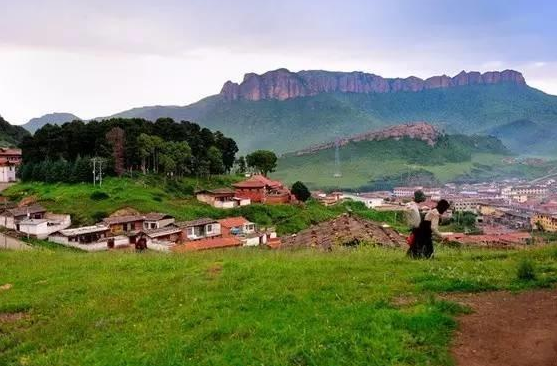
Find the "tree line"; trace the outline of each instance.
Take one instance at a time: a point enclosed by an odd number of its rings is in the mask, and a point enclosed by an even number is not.
[[[21,180],[58,181],[90,181],[91,175],[90,158],[100,156],[106,163],[104,169],[106,175],[119,175],[135,171],[163,173],[169,176],[191,175],[206,176],[230,172],[235,162],[235,156],[238,151],[237,142],[218,131],[214,132],[195,123],[184,121],[178,123],[169,118],[162,118],[154,122],[142,119],[115,118],[106,120],[89,122],[75,121],[66,123],[61,126],[46,124],[32,136],[25,136],[21,143],[24,164],[20,168]],[[88,174],[81,174],[86,164]]]

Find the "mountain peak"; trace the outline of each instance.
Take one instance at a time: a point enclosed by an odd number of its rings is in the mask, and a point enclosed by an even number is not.
[[[53,113],[49,113],[37,118],[34,118],[21,126],[32,133],[39,129],[47,124],[58,124],[58,125],[76,120],[80,120],[80,118],[70,113],[62,113],[57,112]]]
[[[403,78],[386,78],[373,74],[358,71],[350,72],[336,72],[316,70],[301,71],[296,73],[283,68],[263,73],[264,74],[247,73],[240,84],[228,81],[224,85],[220,94],[227,100],[236,100],[241,99],[254,101],[268,99],[282,100],[299,97],[312,96],[322,93],[338,92],[349,93],[385,93],[405,91],[414,92],[431,89],[447,88],[470,85],[480,85],[506,83],[510,83],[518,85],[526,85],[525,79],[520,72],[514,70],[494,71],[482,73],[475,71],[468,72],[464,70],[453,77],[445,75],[431,77],[424,80],[414,76]]]

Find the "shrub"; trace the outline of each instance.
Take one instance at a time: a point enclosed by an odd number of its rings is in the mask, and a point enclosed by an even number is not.
[[[519,280],[526,281],[532,281],[536,279],[536,273],[534,265],[530,260],[524,259],[519,262],[517,270],[517,277]]]
[[[95,222],[99,222],[103,220],[104,218],[109,216],[107,212],[102,211],[98,211],[92,214],[92,218],[93,218]]]
[[[90,196],[91,199],[97,201],[99,201],[107,199],[110,197],[106,192],[100,191],[94,191]]]

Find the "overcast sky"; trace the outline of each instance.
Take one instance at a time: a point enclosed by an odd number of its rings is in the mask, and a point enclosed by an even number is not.
[[[218,92],[226,80],[240,81],[246,72],[261,72],[282,67],[292,70],[317,69],[372,72],[387,77],[416,75],[422,78],[439,74],[453,75],[464,69],[482,71],[511,68],[523,72],[528,84],[551,94],[557,94],[557,6],[554,1],[482,0],[277,0],[88,0],[0,0],[0,114],[8,121],[19,124],[49,112],[70,112],[87,119],[111,114],[143,105],[185,105]]]

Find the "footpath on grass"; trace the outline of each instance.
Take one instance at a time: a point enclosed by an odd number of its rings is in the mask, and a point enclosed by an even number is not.
[[[470,314],[459,318],[459,328],[453,345],[452,354],[458,366],[557,366],[557,289],[528,291],[517,294],[503,291],[478,294],[466,294],[451,296],[451,300],[468,306],[474,311]]]

